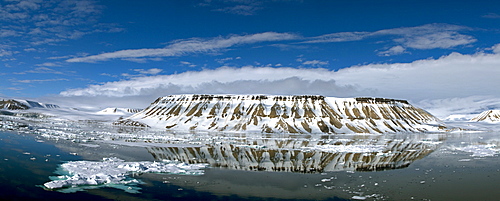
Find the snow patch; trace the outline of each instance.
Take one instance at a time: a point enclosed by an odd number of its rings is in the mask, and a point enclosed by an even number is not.
[[[141,111],[140,109],[122,108],[107,108],[100,111],[96,112],[96,114],[103,115],[129,115],[134,114]]]

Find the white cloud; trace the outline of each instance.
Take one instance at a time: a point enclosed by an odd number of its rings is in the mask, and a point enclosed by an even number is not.
[[[137,72],[144,75],[154,75],[158,74],[164,70],[156,68],[152,68],[150,69],[145,70],[143,69],[133,69],[133,71]]]
[[[193,71],[171,75],[162,75],[134,78],[125,81],[109,82],[102,85],[91,85],[87,88],[83,89],[74,89],[60,93],[66,96],[97,96],[102,95],[119,97],[126,96],[141,95],[143,92],[155,90],[161,88],[176,86],[180,88],[190,89],[195,88],[207,83],[216,82],[226,84],[241,81],[257,81],[255,82],[281,80],[293,77],[308,81],[313,81],[317,79],[322,80],[331,80],[327,75],[330,71],[323,69],[313,69],[315,70],[288,68],[283,68],[255,67],[250,66],[241,68],[222,67],[214,70]],[[189,93],[188,89],[185,93]]]
[[[406,53],[406,48],[403,47],[399,45],[397,46],[392,47],[385,51],[381,51],[377,53],[380,56],[389,56],[401,54]]]
[[[481,102],[467,97],[487,97],[500,100],[500,82],[498,78],[500,74],[500,54],[479,53],[466,55],[457,53],[453,53],[437,59],[428,59],[415,61],[410,63],[374,64],[355,66],[335,71],[320,68],[310,69],[259,67],[250,66],[239,68],[223,67],[213,70],[192,71],[178,74],[137,77],[122,81],[111,82],[95,85],[91,85],[86,88],[66,90],[60,95],[68,98],[81,96],[99,98],[110,97],[114,100],[118,100],[117,97],[133,97],[143,105],[146,105],[157,97],[171,94],[190,93],[243,94],[241,93],[278,94],[288,95],[295,94],[318,94],[327,96],[342,97],[369,96],[406,99],[432,109],[433,105],[456,104],[460,98],[478,103],[474,106],[460,112],[473,112],[481,109]],[[442,111],[434,110],[443,115],[454,111],[453,106]],[[430,101],[438,99],[442,101]]]
[[[329,63],[328,61],[312,60],[308,61],[306,61],[302,62],[302,65],[305,65],[317,67],[328,65]]]
[[[198,66],[190,62],[184,61],[180,61],[181,65],[187,66],[190,67],[195,67]]]
[[[122,72],[121,76],[128,77],[140,77],[147,76],[156,75],[162,72],[164,70],[156,68],[152,68],[150,69],[131,69],[131,71],[135,72],[135,74],[123,73]],[[108,74],[100,74],[103,75],[110,75]]]
[[[34,66],[38,66],[53,67],[60,67],[61,65],[61,63],[59,62],[46,62],[41,64],[37,64]]]
[[[500,15],[496,13],[489,13],[487,14],[482,16],[483,18],[487,18],[496,19],[500,18]]]
[[[495,45],[490,49],[496,54],[500,54],[500,44],[497,44]]]
[[[473,43],[477,41],[474,37],[459,33],[459,31],[464,31],[471,30],[470,28],[462,26],[446,24],[427,24],[422,26],[387,29],[371,32],[344,32],[327,34],[311,38],[308,40],[301,43],[315,43],[336,42],[357,41],[375,37],[389,36],[396,37],[392,41],[396,43],[396,46],[400,46],[404,48],[423,49],[431,49],[440,48],[445,49]]]
[[[31,49],[35,46],[46,44],[56,44],[71,39],[76,39],[88,34],[100,32],[113,32],[119,30],[116,24],[97,23],[103,7],[98,5],[96,1],[90,0],[67,1],[63,0],[53,0],[49,1],[39,0],[13,0],[11,1],[3,1],[0,7],[0,24],[2,24],[0,31],[0,37],[9,37],[14,39],[0,41],[0,45],[8,42],[10,45],[24,49]]]
[[[218,37],[210,39],[193,38],[185,40],[178,40],[173,42],[165,48],[141,49],[124,50],[77,58],[68,59],[67,62],[90,62],[103,61],[111,59],[127,59],[134,58],[157,57],[167,57],[178,56],[191,53],[205,53],[222,51],[232,46],[248,44],[271,41],[279,41],[296,39],[298,36],[294,34],[287,33],[266,32],[250,35],[233,35],[226,37]]]
[[[12,82],[25,83],[32,83],[47,82],[64,81],[71,81],[68,79],[62,78],[59,78],[55,79],[39,79],[23,80],[17,80],[15,79],[11,80]]]
[[[235,59],[231,57],[226,57],[228,58],[216,59],[215,61],[220,64],[223,64],[227,62],[227,61],[231,61]]]
[[[433,49],[440,48],[445,49],[454,47],[462,45],[466,45],[478,41],[474,37],[460,34],[455,32],[440,32],[436,33],[432,33],[421,35],[417,35],[405,38],[396,39],[395,41],[400,42],[407,47],[418,49]]]
[[[14,54],[18,52],[6,50],[4,49],[0,49],[0,57],[9,56],[13,55]]]
[[[21,74],[33,73],[50,74],[64,74],[63,72],[59,71],[39,65],[43,67],[38,67],[32,70],[22,71],[24,72],[12,73],[14,74],[23,75]]]
[[[242,15],[247,15],[245,16],[252,15],[253,15],[259,10],[263,8],[257,6],[251,5],[234,5],[236,6],[232,6],[216,9],[212,10],[222,12],[233,14]]]
[[[206,7],[210,7],[215,8],[211,11],[222,12],[232,14],[248,16],[251,15],[255,15],[257,11],[263,9],[262,4],[264,3],[263,1],[247,0],[217,0],[213,1],[211,0],[207,0],[202,3],[198,4],[198,6]]]
[[[500,97],[488,96],[468,96],[470,97],[452,98],[425,100],[421,101],[416,104],[418,106],[424,108],[429,112],[439,118],[443,119],[453,114],[459,114],[464,115],[469,114],[478,114],[484,111],[494,109],[500,109]],[[474,116],[476,115],[472,115],[469,117]]]
[[[374,34],[367,32],[340,32],[338,33],[333,33],[310,38],[311,39],[302,43],[318,43],[335,42],[339,42],[356,41],[364,39]]]

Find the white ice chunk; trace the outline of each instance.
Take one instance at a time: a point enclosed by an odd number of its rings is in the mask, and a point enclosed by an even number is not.
[[[357,200],[364,200],[367,198],[363,196],[353,196],[352,199]]]
[[[470,156],[475,157],[482,157],[493,156],[499,152],[498,147],[497,149],[496,145],[488,144],[490,145],[471,145],[464,147],[458,147],[453,149],[466,152],[470,152],[473,154]]]
[[[67,175],[59,176],[55,178],[51,181],[44,184],[45,187],[49,189],[56,189],[68,187],[75,187],[85,185],[106,185],[121,184],[140,183],[140,181],[126,177],[131,173],[168,173],[175,174],[198,175],[202,175],[207,164],[188,164],[176,162],[153,162],[149,161],[137,162],[126,162],[120,159],[114,157],[112,158],[104,158],[103,161],[98,162],[92,161],[73,161],[62,164],[61,167],[62,172],[68,173]]]

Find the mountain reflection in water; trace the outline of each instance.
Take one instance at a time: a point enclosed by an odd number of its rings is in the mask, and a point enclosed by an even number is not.
[[[411,163],[432,153],[445,139],[444,135],[431,134],[409,135],[386,135],[366,136],[368,135],[337,136],[333,139],[323,136],[312,136],[301,137],[297,136],[265,137],[252,137],[244,136],[222,141],[215,141],[197,146],[175,146],[147,147],[148,152],[157,160],[175,160],[191,164],[202,163],[208,163],[212,167],[219,167],[238,170],[253,171],[315,173],[338,171],[376,171],[409,167]]]

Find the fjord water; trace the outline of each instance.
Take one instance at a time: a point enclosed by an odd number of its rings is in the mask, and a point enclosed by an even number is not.
[[[46,144],[39,140],[37,140],[32,136],[23,135],[0,131],[0,192],[2,200],[60,200],[67,199],[78,200],[101,199],[98,197],[83,193],[79,193],[70,195],[64,195],[57,192],[47,191],[37,185],[47,181],[49,175],[53,174],[54,169],[63,161],[76,160],[80,160],[81,158],[61,151],[52,145]]]
[[[445,134],[421,134],[351,135],[294,135],[267,135],[263,136],[218,134],[200,134],[199,139],[214,137],[218,141],[207,148],[214,152],[226,149],[224,144],[232,145],[251,142],[252,146],[244,147],[235,146],[229,151],[247,153],[248,157],[258,160],[265,155],[259,151],[266,148],[269,154],[280,153],[271,147],[272,143],[279,144],[283,149],[282,142],[298,142],[302,144],[314,141],[333,142],[338,145],[343,142],[347,145],[355,145],[363,150],[336,150],[346,154],[340,155],[331,154],[334,150],[322,150],[322,156],[329,156],[316,160],[316,167],[313,160],[304,160],[304,164],[310,164],[315,170],[308,171],[289,169],[270,170],[265,168],[246,170],[241,158],[234,159],[237,163],[230,165],[227,153],[208,155],[198,158],[183,158],[185,151],[195,153],[195,149],[188,149],[178,146],[169,148],[149,146],[130,146],[134,143],[88,142],[84,144],[65,141],[42,140],[30,135],[0,132],[0,150],[2,158],[0,162],[2,198],[12,200],[28,199],[33,200],[105,200],[109,199],[124,200],[333,200],[354,199],[377,200],[496,200],[500,195],[497,188],[500,183],[500,163],[497,146],[500,141],[500,133],[492,132]],[[141,193],[133,194],[118,189],[104,187],[71,193],[63,193],[56,190],[50,191],[40,187],[54,176],[59,164],[67,161],[84,160],[96,161],[100,158],[114,156],[130,161],[173,159],[195,163],[210,162],[211,167],[205,170],[205,174],[200,176],[146,173],[132,176],[144,182],[138,185]],[[382,147],[390,147],[389,151],[379,152]],[[304,155],[311,154],[311,150],[302,150]],[[275,160],[271,156],[270,163]]]

